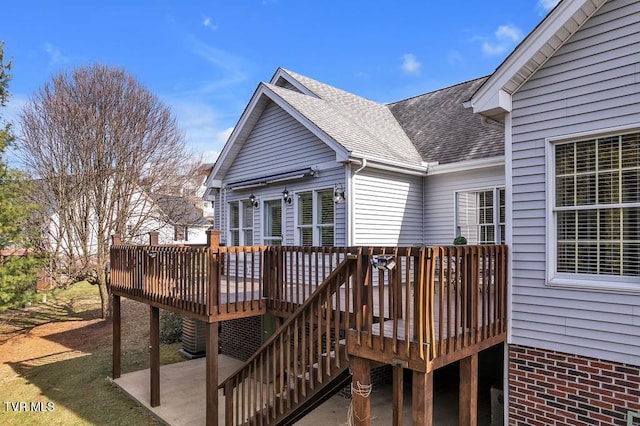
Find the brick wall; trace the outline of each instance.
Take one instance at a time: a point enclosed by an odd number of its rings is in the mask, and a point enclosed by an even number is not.
[[[557,352],[512,345],[509,349],[509,418],[512,426],[560,425],[626,425],[627,411],[640,411],[640,367]]]

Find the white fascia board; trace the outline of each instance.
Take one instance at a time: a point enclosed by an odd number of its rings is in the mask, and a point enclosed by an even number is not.
[[[482,103],[472,103],[474,113],[486,114],[492,116],[499,116],[511,112],[512,108],[512,100],[511,95],[504,90],[500,89],[490,97],[488,96],[481,99]]]
[[[349,162],[356,163],[354,164],[362,165],[362,160],[367,160],[367,167],[375,168],[384,170],[397,171],[408,174],[420,175],[423,176],[427,174],[427,165],[423,163],[422,165],[413,165],[385,159],[365,155],[357,153],[352,153]]]
[[[275,85],[280,78],[282,78],[287,81],[299,90],[304,94],[318,98],[317,95],[312,92],[305,86],[288,73],[285,69],[279,67],[273,77],[271,79],[269,83]]]
[[[431,165],[427,173],[427,176],[465,171],[476,169],[504,166],[505,164],[505,156],[498,156],[496,157],[492,157],[474,160],[469,160],[446,164]]]
[[[207,182],[207,188],[222,188],[222,181],[219,179],[211,179],[211,180]]]
[[[587,3],[595,4],[595,13],[607,0],[563,0],[525,39],[496,70],[474,95],[470,102],[474,109],[474,112],[482,114],[490,111],[488,107],[496,103],[491,101],[497,92],[503,89],[507,84],[524,66],[532,57],[538,53],[549,40]]]

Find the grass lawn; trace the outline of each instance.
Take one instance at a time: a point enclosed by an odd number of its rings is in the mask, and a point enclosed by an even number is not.
[[[80,282],[66,290],[56,290],[47,294],[46,301],[23,309],[8,311],[0,315],[0,405],[0,424],[5,425],[143,425],[156,424],[154,419],[110,384],[109,378],[111,373],[111,323],[100,319],[100,301],[97,287]],[[149,368],[148,334],[149,306],[123,299],[122,308],[123,327],[122,334],[122,373]],[[181,344],[161,346],[161,363],[166,364],[184,360],[177,352]]]

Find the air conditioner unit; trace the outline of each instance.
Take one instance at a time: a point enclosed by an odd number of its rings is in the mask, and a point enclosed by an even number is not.
[[[181,353],[188,358],[192,359],[197,358],[204,357],[206,353],[206,325],[204,322],[190,318],[184,317],[183,320],[182,340],[183,346],[179,353]]]

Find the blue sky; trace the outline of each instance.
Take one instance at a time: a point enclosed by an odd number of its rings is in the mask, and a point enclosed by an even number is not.
[[[422,1],[334,1],[279,0],[171,1],[109,0],[104,2],[27,0],[20,2],[14,1],[4,5],[0,39],[5,41],[5,56],[13,59],[12,100],[1,116],[10,121],[29,97],[55,74],[78,66],[97,63],[123,67],[172,109],[194,153],[204,155],[205,160],[214,160],[260,81],[268,81],[279,65],[283,67],[378,102],[393,102],[491,73],[511,51],[543,18],[559,0],[455,0],[442,2]]]

